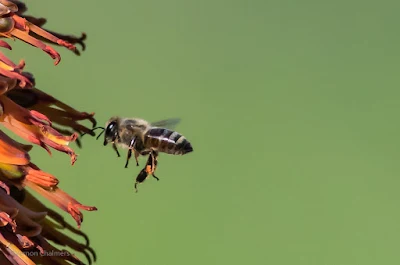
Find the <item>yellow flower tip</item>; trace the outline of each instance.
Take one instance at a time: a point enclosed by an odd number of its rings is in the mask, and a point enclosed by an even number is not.
[[[52,128],[47,126],[40,125],[39,127],[40,127],[44,136],[51,141],[59,145],[67,146],[72,142],[76,141],[77,137],[78,139],[78,134],[76,133],[71,134],[73,135],[67,136],[62,135]]]
[[[25,61],[21,59],[17,66],[13,63],[10,63],[11,61],[6,62],[0,61],[0,68],[2,68],[7,71],[13,72],[17,72],[21,74],[19,70],[23,70],[25,66]]]
[[[18,179],[24,176],[24,171],[22,166],[9,164],[4,163],[0,163],[0,171],[3,176],[11,180],[14,179]]]
[[[6,77],[10,79],[14,82],[18,82],[19,80],[19,87],[24,88],[27,84],[30,88],[32,85],[32,83],[30,79],[22,72],[24,67],[25,67],[25,63],[22,59],[17,66],[15,63],[14,63],[6,56],[2,53],[0,51],[0,74],[3,75],[1,78],[6,78]],[[0,47],[11,48],[6,42],[2,41],[0,41]],[[1,31],[1,20],[0,22],[0,33]],[[13,87],[8,88],[12,90]],[[0,20],[2,19],[0,16]],[[7,91],[3,91],[3,93],[5,92]]]
[[[30,80],[22,74],[16,71],[9,71],[1,67],[0,68],[0,74],[2,75],[18,81],[19,81],[19,87],[23,88],[27,86],[27,84],[29,88],[30,86],[31,88],[32,84]],[[1,59],[1,55],[0,53],[0,57]],[[4,90],[3,92],[5,92]]]
[[[6,64],[7,63],[5,63],[1,61],[0,62],[0,68],[2,68],[7,71],[14,71],[14,67],[11,66]]]

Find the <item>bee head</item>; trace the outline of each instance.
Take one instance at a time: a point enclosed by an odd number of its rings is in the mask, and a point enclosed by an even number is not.
[[[104,133],[104,145],[105,147],[108,143],[113,142],[118,138],[118,125],[119,119],[117,118],[112,118],[107,122],[105,127],[96,127],[90,130],[90,131],[92,134],[95,130],[100,129],[102,130],[100,134],[95,138],[98,139],[99,139],[102,134]],[[86,134],[88,133],[83,133],[82,136]]]
[[[113,142],[117,139],[118,135],[118,125],[117,121],[114,120],[109,122],[105,129],[104,146],[106,146],[109,142]]]

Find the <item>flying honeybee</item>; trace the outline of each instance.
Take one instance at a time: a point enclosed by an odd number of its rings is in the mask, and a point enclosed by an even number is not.
[[[136,184],[144,181],[150,173],[156,178],[153,174],[156,167],[158,152],[176,155],[183,155],[193,151],[191,143],[181,134],[172,129],[179,123],[181,119],[168,119],[151,123],[145,120],[138,118],[123,118],[115,116],[108,120],[105,127],[96,127],[91,130],[102,129],[104,130],[97,136],[97,140],[104,132],[104,146],[110,143],[117,154],[120,158],[118,147],[128,149],[128,152],[125,167],[126,169],[133,152],[136,161],[136,165],[139,166],[138,158],[140,155],[144,156],[149,155],[149,159],[146,166],[138,176]],[[149,161],[151,161],[152,166],[149,170]],[[146,175],[144,179],[142,177]]]

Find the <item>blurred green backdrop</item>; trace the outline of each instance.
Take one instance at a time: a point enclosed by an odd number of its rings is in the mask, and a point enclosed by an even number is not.
[[[124,168],[126,150],[119,159],[112,149],[90,137],[84,140],[82,150],[73,145],[79,155],[77,163],[71,167],[67,155],[55,153],[51,159],[44,150],[35,147],[32,155],[34,163],[61,179],[60,186],[84,204],[98,206],[98,212],[85,212],[82,230],[88,234],[98,256],[96,265],[131,264],[156,265],[217,264],[334,265],[399,264],[400,224],[400,183],[398,101],[400,94],[398,13],[399,1],[259,1],[185,0],[157,1],[56,1],[27,1],[30,15],[48,18],[46,29],[78,35],[83,31],[88,34],[87,49],[80,58],[65,49],[58,49],[63,57],[60,65],[54,68],[50,58],[37,49],[15,41],[10,57],[18,61],[23,54],[29,71],[34,73],[38,87],[82,111],[94,111],[100,125],[113,115],[140,117],[153,121],[171,117],[182,117],[182,123],[176,128],[193,143],[194,152],[186,156],[161,155],[158,170],[159,183],[150,178],[134,192],[134,180],[140,169],[132,162],[129,169]]]

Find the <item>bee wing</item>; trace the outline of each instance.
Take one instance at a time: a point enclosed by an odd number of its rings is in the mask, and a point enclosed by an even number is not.
[[[178,123],[180,123],[181,119],[177,118],[169,118],[171,119],[167,119],[159,121],[158,121],[151,123],[152,128],[153,127],[157,127],[162,128],[171,129],[171,130],[175,128]]]

